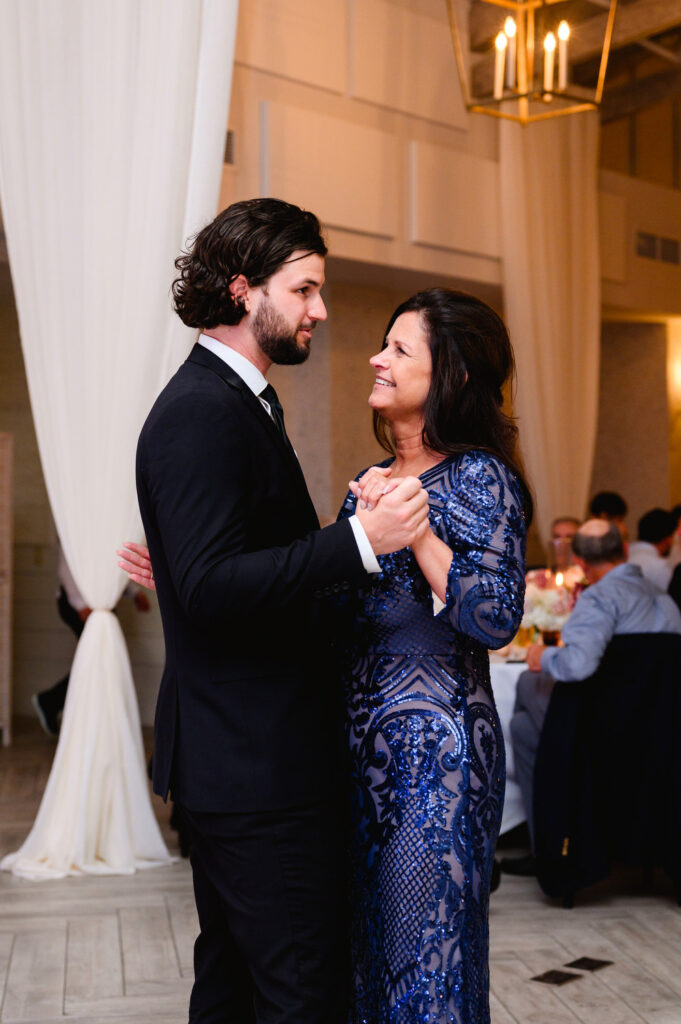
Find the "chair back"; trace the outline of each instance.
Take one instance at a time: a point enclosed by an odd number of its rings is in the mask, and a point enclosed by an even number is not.
[[[681,657],[681,634],[651,633],[614,636],[595,674],[585,681],[555,684],[537,752],[535,775],[535,849],[539,883],[548,896],[564,897],[608,875],[613,861],[664,867],[677,885],[681,884]]]

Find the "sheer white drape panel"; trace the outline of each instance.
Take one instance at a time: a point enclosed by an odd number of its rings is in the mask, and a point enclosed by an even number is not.
[[[140,535],[134,476],[135,445],[140,426],[163,382],[185,355],[193,337],[171,312],[169,293],[174,258],[189,234],[216,214],[230,91],[238,0],[0,0],[0,192],[31,401],[48,493],[61,542],[78,587],[93,610],[75,657],[58,750],[39,815],[25,845],[2,866],[34,878],[82,871],[126,871],[168,859],[149,801],[137,708],[126,647],[113,609],[125,585],[114,554],[122,540]]]
[[[559,515],[583,516],[587,502],[596,438],[600,340],[600,282],[597,179],[599,131],[597,114],[589,112],[523,127],[509,122],[501,124],[501,215],[505,312],[516,354],[518,382],[514,405],[519,421],[523,457],[537,497],[537,522],[543,540],[549,537],[551,520]]]

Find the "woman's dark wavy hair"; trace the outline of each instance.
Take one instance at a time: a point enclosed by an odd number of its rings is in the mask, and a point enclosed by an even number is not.
[[[501,318],[483,301],[466,293],[434,287],[416,294],[401,304],[392,314],[386,330],[386,337],[399,316],[408,312],[418,312],[427,335],[432,359],[432,377],[424,408],[423,444],[429,449],[444,456],[458,455],[473,449],[485,451],[499,458],[519,479],[525,495],[524,509],[527,526],[533,515],[533,499],[518,455],[518,430],[513,420],[503,410],[502,388],[507,381],[513,381],[515,370],[513,352],[507,328]],[[378,412],[374,410],[374,434],[383,448],[394,455],[396,448],[390,425]]]
[[[175,311],[187,326],[199,328],[212,328],[220,324],[237,325],[246,313],[242,303],[234,300],[229,290],[230,283],[242,273],[252,286],[262,285],[296,250],[326,256],[327,250],[318,219],[313,213],[281,200],[269,198],[258,198],[232,204],[196,235],[189,251],[182,253],[174,263],[180,275],[173,281],[172,290]]]

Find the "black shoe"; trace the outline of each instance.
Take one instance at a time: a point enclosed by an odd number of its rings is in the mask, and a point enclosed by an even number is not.
[[[536,863],[535,858],[531,855],[515,858],[504,858],[501,860],[500,867],[503,873],[517,876],[530,877],[536,876]]]
[[[494,892],[499,887],[501,879],[501,868],[500,863],[495,857],[492,867],[490,883],[490,893]]]
[[[44,699],[44,694],[32,694],[31,702],[36,712],[43,730],[51,737],[57,737],[59,733],[59,712],[50,708],[48,703]]]

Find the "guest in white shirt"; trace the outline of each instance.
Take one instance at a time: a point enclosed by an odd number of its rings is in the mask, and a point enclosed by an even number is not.
[[[640,567],[644,577],[664,592],[667,592],[672,574],[672,569],[667,559],[675,533],[675,521],[672,513],[660,508],[655,508],[645,514],[638,523],[638,541],[630,545],[628,561]]]

